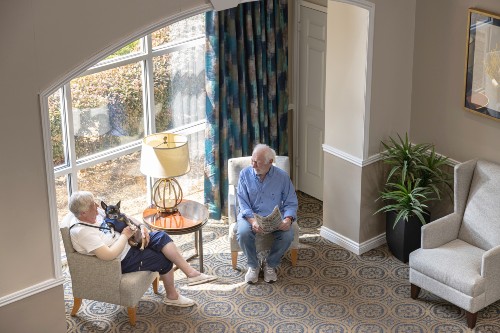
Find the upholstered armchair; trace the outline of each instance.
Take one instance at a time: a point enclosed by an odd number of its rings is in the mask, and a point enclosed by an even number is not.
[[[472,160],[455,166],[454,175],[454,212],[422,227],[421,236],[421,248],[411,253],[409,258],[411,291],[411,297],[416,300],[421,288],[425,289],[465,310],[469,328],[474,328],[479,310],[500,299],[500,165],[480,160]]]
[[[247,157],[232,158],[228,160],[228,181],[229,185],[228,204],[229,234],[231,254],[232,256],[232,266],[235,270],[237,267],[237,262],[238,254],[241,250],[236,237],[237,227],[236,223],[238,211],[238,205],[236,191],[238,183],[240,171],[251,164],[251,156],[245,156]],[[289,247],[292,266],[296,266],[298,257],[299,237],[299,228],[297,222],[291,223],[294,231],[294,239]],[[257,251],[259,252],[265,250],[270,249],[273,241],[273,234],[266,234],[264,235],[257,235],[256,243]],[[284,170],[289,174],[289,158],[286,156],[277,156],[274,165]]]
[[[71,316],[75,316],[81,305],[83,299],[88,299],[125,306],[128,309],[129,321],[132,326],[135,326],[136,320],[136,305],[153,282],[153,292],[158,293],[158,272],[142,271],[122,274],[120,258],[109,261],[105,261],[93,256],[81,254],[75,251],[71,242],[68,226],[68,224],[73,216],[70,212],[62,221],[60,230],[67,258],[72,284],[72,290],[74,299],[74,303]]]

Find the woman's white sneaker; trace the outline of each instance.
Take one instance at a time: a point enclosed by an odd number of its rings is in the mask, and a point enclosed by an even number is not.
[[[164,304],[171,306],[182,307],[189,307],[195,305],[195,301],[192,300],[179,294],[177,299],[175,300],[168,299],[165,295],[164,301],[163,299]]]

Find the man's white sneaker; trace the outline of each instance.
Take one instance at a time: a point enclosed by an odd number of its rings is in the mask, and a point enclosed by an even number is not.
[[[245,275],[245,282],[249,284],[257,283],[260,271],[260,267],[254,268],[248,267],[247,273]]]
[[[264,272],[264,281],[268,283],[277,281],[277,278],[276,269],[271,267],[267,265],[267,261],[266,263],[265,261],[263,270]]]

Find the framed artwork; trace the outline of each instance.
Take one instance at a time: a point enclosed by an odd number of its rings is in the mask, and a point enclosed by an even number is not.
[[[470,8],[468,12],[465,82],[464,107],[469,111],[492,118],[500,120],[500,16],[489,12]]]

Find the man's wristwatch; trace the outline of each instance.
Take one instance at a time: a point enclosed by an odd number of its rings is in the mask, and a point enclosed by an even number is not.
[[[294,222],[294,218],[291,216],[286,216],[285,219],[289,219],[291,224],[292,223]]]

